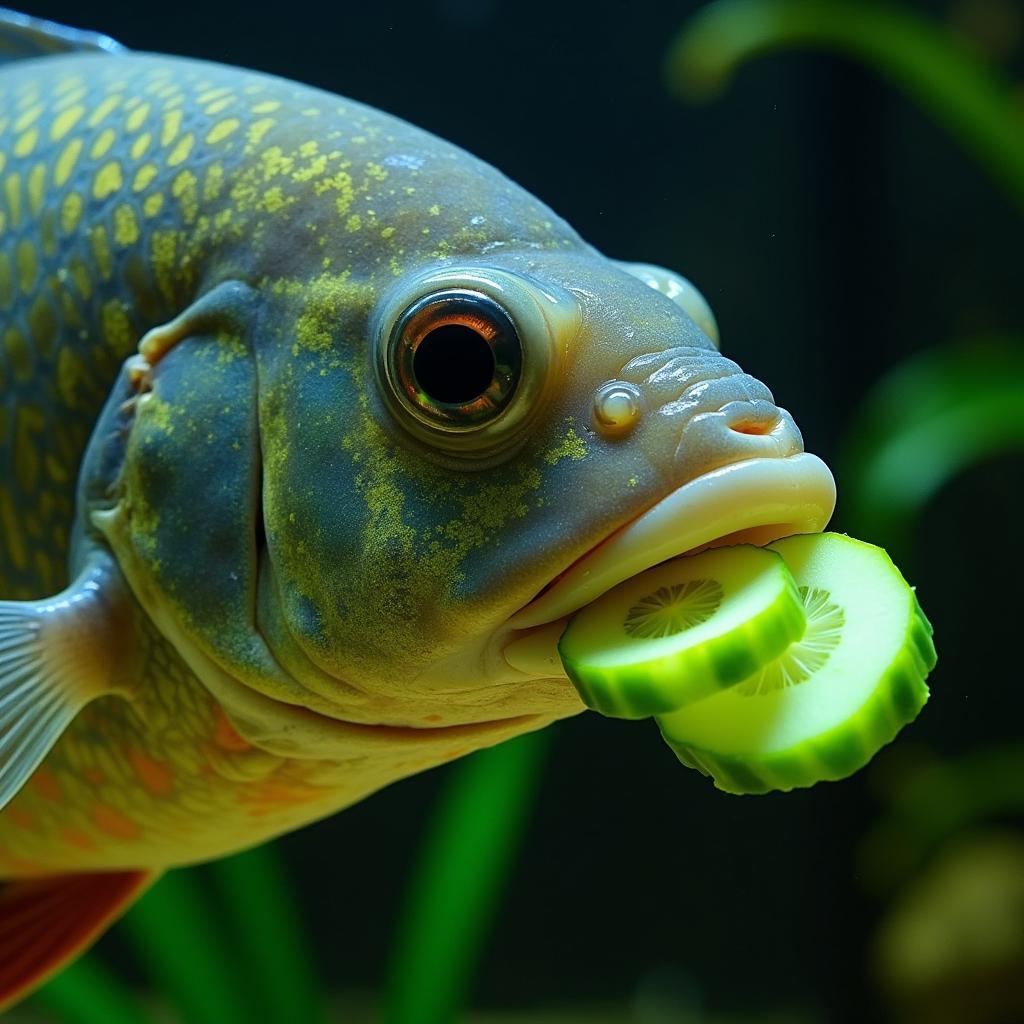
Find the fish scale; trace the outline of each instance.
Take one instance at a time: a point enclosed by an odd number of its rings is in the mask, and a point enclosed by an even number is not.
[[[197,289],[200,263],[242,236],[256,243],[291,198],[283,184],[286,172],[308,181],[322,179],[330,165],[344,163],[338,150],[332,162],[299,143],[294,154],[274,144],[282,122],[299,123],[298,135],[315,133],[325,96],[262,77],[209,65],[148,57],[109,59],[84,55],[13,64],[0,75],[0,105],[12,113],[0,120],[0,384],[5,400],[0,436],[0,517],[8,543],[0,550],[0,595],[24,599],[52,592],[63,584],[77,472],[87,438],[120,366],[144,332],[182,309]],[[341,122],[349,137],[368,132],[357,116]],[[345,117],[331,101],[333,118]]]
[[[167,73],[139,66],[134,73],[92,73],[82,67],[96,58],[74,56],[51,71],[29,62],[7,69],[0,79],[0,103],[16,112],[0,123],[0,172],[3,176],[0,242],[0,288],[4,323],[0,362],[6,413],[0,453],[3,468],[0,501],[7,544],[0,552],[0,594],[24,599],[52,592],[63,584],[77,470],[87,438],[118,369],[143,332],[171,312],[159,287],[153,240],[170,225],[173,211],[147,216],[175,178],[168,148],[184,129],[153,139],[174,110],[184,123],[184,93],[169,87]]]

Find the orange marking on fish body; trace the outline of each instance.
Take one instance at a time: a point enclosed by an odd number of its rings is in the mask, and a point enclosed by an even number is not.
[[[37,769],[31,779],[31,786],[42,796],[51,800],[61,800],[63,795],[55,774],[49,769],[44,766]]]
[[[157,761],[140,749],[136,748],[128,752],[129,760],[139,779],[148,790],[159,796],[166,796],[174,791],[174,777],[170,770],[163,764]]]
[[[96,849],[96,843],[92,838],[82,831],[71,826],[67,826],[62,829],[61,835],[65,842],[78,848],[84,850],[92,850]]]
[[[37,861],[31,860],[8,852],[0,851],[0,862],[6,868],[20,874],[26,874],[32,876],[37,875],[39,870],[39,865]]]
[[[125,816],[114,808],[105,804],[97,804],[93,809],[93,819],[98,827],[112,837],[125,840],[132,840],[138,838],[141,831],[138,824]]]
[[[243,803],[251,805],[248,813],[253,816],[260,816],[281,808],[313,802],[325,795],[322,790],[313,787],[283,783],[271,779],[243,791],[240,798]]]
[[[83,778],[91,785],[98,786],[103,785],[106,781],[106,776],[101,770],[94,768],[86,768],[83,773]]]
[[[32,831],[36,831],[36,820],[32,815],[18,807],[9,807],[4,813],[16,826],[25,830]]]
[[[214,742],[223,749],[234,752],[244,752],[252,749],[250,744],[239,734],[221,707],[217,706],[215,713],[215,719],[216,725],[214,735]]]

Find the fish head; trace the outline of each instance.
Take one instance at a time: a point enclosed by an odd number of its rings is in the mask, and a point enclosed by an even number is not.
[[[423,262],[376,290],[358,332],[367,343],[347,348],[335,367],[297,374],[292,363],[261,390],[264,456],[262,497],[266,547],[261,573],[260,627],[282,665],[351,720],[418,728],[488,723],[527,716],[547,721],[582,710],[579,697],[555,665],[524,668],[504,651],[536,633],[564,626],[566,616],[626,577],[668,558],[713,543],[768,542],[781,536],[823,529],[835,504],[832,477],[824,463],[804,451],[800,430],[766,387],[717,350],[715,321],[699,292],[681,276],[658,267],[618,263],[581,244],[548,248],[504,248],[474,257]]]
[[[236,233],[225,265],[246,268],[245,283],[221,283],[175,321],[174,347],[143,341],[143,352],[160,351],[141,395],[114,392],[99,426],[83,496],[96,495],[95,520],[146,611],[250,738],[300,734],[299,711],[404,739],[456,728],[500,737],[581,711],[584,705],[556,664],[527,665],[507,652],[542,631],[559,630],[568,615],[623,579],[670,557],[710,545],[822,530],[832,511],[835,489],[827,466],[804,451],[800,431],[765,386],[719,352],[714,318],[697,289],[671,270],[607,259],[533,196],[462,151],[375,112],[365,112],[366,162],[333,169],[333,151],[294,171],[311,147],[300,136],[275,146],[275,164],[294,170],[276,177],[273,220]]]

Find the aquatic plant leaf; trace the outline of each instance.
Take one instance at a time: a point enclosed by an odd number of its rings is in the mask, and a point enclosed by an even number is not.
[[[134,951],[159,992],[174,1005],[180,1018],[192,1024],[246,1024],[263,1018],[251,1000],[249,981],[217,914],[212,911],[193,870],[177,870],[167,874],[141,899],[120,925],[132,939]]]
[[[152,1018],[145,1012],[131,992],[93,956],[87,956],[74,962],[51,980],[30,998],[29,1003],[37,1010],[61,1024],[151,1024]]]
[[[550,739],[550,729],[520,737],[476,754],[459,764],[441,797],[414,870],[395,947],[384,1020],[389,1024],[454,1023],[466,998],[513,859],[518,851]]]
[[[246,977],[263,1019],[280,1024],[314,1024],[325,1019],[323,1002],[313,966],[314,960],[291,893],[291,886],[275,846],[263,846],[212,864],[211,868],[229,915],[223,926],[232,930],[234,947],[245,963]]]
[[[902,89],[951,133],[992,175],[1018,204],[1024,208],[1024,112],[1012,84],[1002,73],[941,28],[908,9],[879,3],[826,0],[719,0],[700,10],[683,28],[671,44],[666,63],[666,76],[671,91],[685,99],[708,99],[721,92],[742,63],[764,53],[788,49],[832,50],[857,59]]]
[[[950,837],[963,833],[972,825],[992,819],[1009,819],[1024,813],[1024,744],[1011,743],[984,747],[956,758],[930,758],[895,776],[887,772],[884,794],[888,807],[866,835],[858,854],[859,874],[872,889],[883,890],[892,887],[916,874],[928,856]]]
[[[942,486],[968,467],[988,457],[1024,450],[1024,418],[1021,399],[1024,394],[1024,338],[992,337],[925,350],[891,370],[864,399],[847,432],[847,441],[836,464],[844,522],[853,533],[889,548],[903,558],[909,557],[911,532],[925,507]]]

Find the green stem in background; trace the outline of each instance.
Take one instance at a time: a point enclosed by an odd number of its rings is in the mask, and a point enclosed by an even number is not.
[[[550,739],[548,730],[523,736],[475,755],[453,768],[453,775],[442,795],[413,874],[394,953],[385,1020],[390,1024],[448,1024],[454,1022],[469,993],[470,985],[512,863],[520,845]]]
[[[250,984],[216,915],[212,913],[193,871],[178,870],[166,875],[140,901],[126,917],[121,925],[133,940],[134,951],[152,980],[155,989],[168,998],[177,1009],[179,1017],[190,1024],[244,1024],[261,1019],[259,1008],[250,999]]]
[[[667,55],[666,73],[671,91],[687,99],[706,99],[721,91],[742,62],[769,51],[797,48],[833,50],[858,59],[906,91],[973,154],[1022,208],[1024,204],[1024,113],[1008,79],[952,35],[909,10],[875,3],[840,0],[719,0],[698,12],[675,38]]]
[[[1024,450],[1024,418],[1021,401],[1024,394],[1024,339],[993,337],[924,351],[893,369],[870,391],[847,431],[848,440],[837,464],[840,494],[851,503],[843,509],[850,531],[893,550],[903,559],[910,555],[912,532],[923,510],[940,488],[968,467],[988,457]]]
[[[93,957],[86,957],[73,963],[50,981],[31,998],[31,1005],[45,1015],[64,1024],[152,1024],[152,1019],[147,1015],[131,993]]]
[[[290,884],[274,846],[264,846],[212,864],[212,870],[228,911],[227,925],[232,929],[236,948],[247,964],[247,981],[262,1019],[280,1024],[312,1024],[325,1018],[311,953],[290,892]]]

